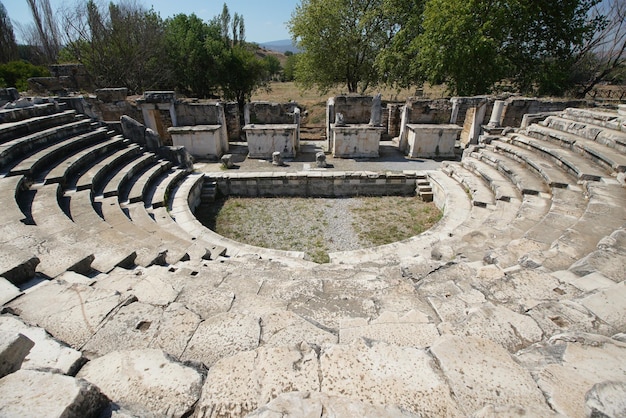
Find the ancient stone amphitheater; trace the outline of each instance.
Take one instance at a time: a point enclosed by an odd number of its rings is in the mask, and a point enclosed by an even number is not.
[[[189,204],[203,177],[111,132],[101,124],[53,102],[0,112],[0,296],[3,309],[0,321],[0,416],[119,417],[169,416],[342,417],[570,416],[626,417],[626,160],[626,116],[607,110],[567,109],[527,128],[488,138],[465,153],[461,162],[444,163],[441,170],[425,172],[445,217],[432,229],[408,240],[372,249],[331,254],[332,263],[317,265],[286,253],[258,249],[224,239],[199,226]]]

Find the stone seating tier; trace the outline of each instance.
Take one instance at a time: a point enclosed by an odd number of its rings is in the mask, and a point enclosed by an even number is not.
[[[623,268],[626,257],[626,189],[614,171],[608,171],[593,156],[579,153],[552,139],[531,136],[512,144],[516,135],[494,138],[467,151],[460,163],[445,164],[450,176],[439,170],[427,172],[436,205],[445,209],[442,221],[418,237],[376,248],[330,254],[331,263],[318,265],[297,258],[301,255],[255,248],[227,240],[203,228],[192,214],[202,195],[202,173],[179,177],[175,170],[151,180],[142,201],[120,205],[120,198],[148,171],[139,168],[119,195],[92,200],[89,189],[74,193],[60,185],[34,186],[22,176],[0,178],[0,196],[8,196],[13,213],[0,228],[0,239],[26,277],[35,271],[54,277],[28,289],[0,282],[0,299],[6,306],[0,318],[0,333],[11,332],[9,349],[0,344],[0,361],[14,353],[9,375],[0,378],[0,406],[13,415],[50,415],[63,410],[96,415],[106,406],[123,415],[228,416],[321,415],[323,411],[341,416],[622,416],[626,411],[622,396],[626,391],[626,289]],[[91,228],[102,233],[110,219],[112,236],[128,231],[127,241],[140,260],[143,243],[139,237],[165,231],[189,244],[188,257],[174,264],[112,269],[99,274],[90,269],[105,264],[99,249],[79,265],[61,268],[91,245],[78,238]],[[621,129],[622,119],[615,113],[592,111],[563,112],[563,119],[577,117]],[[163,207],[154,207],[157,188],[170,198]],[[124,164],[117,163],[101,179],[112,179]],[[88,234],[104,248],[110,235]],[[45,405],[27,406],[26,398],[48,399]],[[602,175],[588,180],[592,168]],[[12,269],[0,256],[2,270]]]

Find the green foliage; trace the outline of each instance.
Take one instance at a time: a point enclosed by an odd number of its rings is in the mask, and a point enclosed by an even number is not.
[[[380,79],[375,63],[378,53],[388,45],[391,39],[395,25],[384,13],[384,0],[304,0],[296,8],[288,24],[292,37],[302,51],[296,67],[296,81],[306,88],[315,86],[324,93],[331,88],[343,84],[347,87],[349,92],[365,91],[367,87],[378,83]]]
[[[63,55],[65,59],[72,57],[77,61],[85,65],[99,87],[126,86],[133,95],[145,90],[166,87],[171,79],[171,71],[163,62],[163,58],[166,54],[164,37],[165,31],[164,23],[158,14],[152,10],[146,10],[130,3],[116,4],[110,3],[107,10],[100,10],[93,0],[83,5],[84,9],[80,15],[85,17],[85,31],[80,33],[78,37],[68,44]]]
[[[538,2],[530,0],[510,0],[499,2],[486,2],[478,0],[427,0],[423,15],[423,31],[418,37],[415,46],[421,69],[431,83],[447,83],[451,92],[461,95],[484,94],[489,92],[497,82],[506,79],[511,80],[522,93],[562,95],[572,83],[570,75],[578,58],[577,53],[580,48],[602,25],[602,18],[589,19],[589,11],[599,0],[558,0],[550,2]]]
[[[244,45],[235,45],[225,51],[219,59],[220,63],[219,71],[220,77],[219,82],[222,92],[223,97],[227,100],[233,100],[237,102],[242,115],[245,102],[250,100],[253,92],[260,88],[267,87],[268,71],[263,61],[257,58],[255,54]]]
[[[272,55],[266,55],[263,59],[264,64],[266,67],[269,79],[275,76],[279,75],[282,69],[279,59]]]
[[[287,59],[283,71],[281,81],[294,81],[295,77],[295,72],[298,60],[300,55],[298,54],[292,54],[287,56]]]
[[[165,41],[167,53],[166,58],[167,64],[172,70],[172,83],[178,91],[188,95],[193,95],[204,98],[212,96],[217,92],[217,86],[219,77],[217,57],[227,48],[221,37],[221,28],[214,22],[208,24],[204,22],[194,14],[190,15],[179,14],[172,18],[165,21]]]
[[[34,65],[24,61],[12,61],[8,63],[0,65],[0,87],[14,87],[21,91],[29,90],[27,80],[32,77],[43,77],[50,76],[50,73],[48,69],[44,67]]]

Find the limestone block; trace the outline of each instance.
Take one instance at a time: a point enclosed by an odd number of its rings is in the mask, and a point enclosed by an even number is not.
[[[430,346],[435,339],[439,337],[436,325],[430,322],[428,316],[416,310],[413,310],[402,316],[395,312],[384,312],[377,318],[369,321],[364,318],[345,319],[340,322],[340,328],[339,335],[341,344],[348,344],[360,338],[365,338],[373,340],[382,341],[397,346],[422,348]]]
[[[24,360],[33,346],[34,342],[22,334],[8,331],[2,329],[0,332],[0,378],[19,370]]]
[[[176,301],[183,304],[189,309],[197,314],[203,319],[207,319],[217,314],[229,311],[235,299],[235,293],[226,290],[216,289],[200,281],[191,281],[185,285]]]
[[[100,416],[100,412],[107,407],[109,401],[96,386],[83,380],[64,375],[28,370],[20,370],[12,374],[0,379],[0,415],[7,417],[39,417],[96,418]]]
[[[292,124],[268,124],[262,125],[250,124],[243,127],[245,133],[249,151],[249,158],[271,158],[274,152],[280,152],[281,158],[294,158],[298,150],[298,145],[297,141],[298,135],[298,125]]]
[[[454,151],[455,143],[461,129],[458,125],[450,124],[407,124],[407,136],[408,146],[407,155],[412,158],[423,158],[454,157]]]
[[[260,328],[259,318],[255,316],[232,313],[225,313],[216,315],[206,320],[199,325],[182,356],[182,360],[190,360],[201,361],[209,368],[216,362],[222,358],[232,356],[242,351],[253,350],[259,346]]]
[[[380,140],[385,128],[360,124],[341,126],[332,123],[331,127],[332,143],[332,147],[331,151],[333,156],[339,158],[375,158],[379,156]]]
[[[56,281],[51,281],[33,290],[8,304],[12,311],[29,323],[35,323],[44,328],[56,338],[75,348],[81,347],[95,333],[97,328],[110,312],[123,303],[125,298],[117,292],[95,288],[79,284],[69,284]]]
[[[538,417],[547,417],[564,418],[563,415],[544,409],[537,409],[530,405],[524,406],[510,406],[502,405],[496,406],[492,405],[488,405],[471,415],[472,418],[515,418]]]
[[[319,391],[319,364],[316,353],[306,342],[295,346],[271,347],[262,347],[252,351],[243,352],[223,359],[214,364],[209,370],[200,401],[196,407],[195,414],[196,418],[231,416],[244,416],[269,402],[284,392],[301,391]]]
[[[20,284],[34,277],[36,268],[40,261],[35,255],[24,251],[7,244],[3,244],[3,250],[0,254],[0,277],[2,277],[14,284]]]
[[[184,146],[191,155],[196,158],[200,158],[219,159],[227,150],[222,148],[221,125],[197,125],[193,126],[169,127],[168,131],[172,137],[173,146]]]
[[[324,393],[312,392],[290,392],[281,394],[277,398],[253,412],[247,415],[247,418],[320,418],[343,417],[384,418],[406,418],[419,416],[403,410],[395,406],[378,406],[365,403],[361,401],[339,396],[330,396]]]
[[[621,282],[612,286],[601,289],[594,294],[584,298],[578,302],[584,306],[595,314],[600,318],[617,329],[622,330],[626,329],[626,282]]]
[[[535,342],[540,341],[542,337],[542,331],[534,320],[529,316],[519,314],[504,307],[488,302],[478,307],[469,310],[466,318],[461,322],[444,322],[439,325],[439,331],[443,334],[451,334],[459,336],[472,336],[489,339],[499,344],[512,352],[516,351]]]
[[[145,274],[139,282],[133,286],[133,290],[132,291],[139,301],[153,305],[164,306],[169,304],[175,301],[178,295],[178,293],[170,284],[165,282],[158,277],[149,274]]]
[[[261,344],[273,346],[285,346],[297,344],[304,341],[310,344],[314,344],[320,346],[326,343],[337,343],[337,337],[331,333],[316,326],[294,313],[289,311],[278,311],[263,315],[261,318]]]
[[[375,405],[396,405],[410,412],[424,416],[444,416],[453,417],[463,415],[451,395],[450,388],[441,376],[434,361],[425,350],[411,347],[400,347],[379,343],[368,344],[363,340],[357,340],[349,345],[333,345],[324,347],[320,356],[322,380],[321,391],[332,396],[345,396],[363,401]]]
[[[197,328],[201,321],[200,317],[180,303],[175,302],[166,307],[158,326],[158,330],[154,338],[150,343],[149,348],[159,348],[178,359],[182,356],[188,342]]]
[[[68,375],[74,375],[78,369],[84,362],[81,352],[66,346],[53,339],[44,329],[27,325],[14,316],[0,316],[0,330],[5,331],[9,331],[22,334],[32,341],[34,345],[24,360],[21,367],[22,369],[41,370],[46,370]]]
[[[0,306],[14,299],[22,293],[19,289],[10,282],[4,278],[0,276]]]
[[[615,333],[616,329],[602,321],[598,321],[597,317],[581,305],[572,301],[564,300],[561,302],[547,302],[537,305],[527,313],[537,322],[547,337],[566,332],[588,332],[602,335],[609,336]]]
[[[587,411],[588,416],[595,417],[621,417],[626,416],[626,382],[603,382],[594,385],[590,391],[585,395]]]
[[[586,401],[585,397],[595,384],[607,381],[623,381],[626,374],[626,364],[624,360],[626,353],[626,344],[604,337],[592,334],[574,333],[566,333],[554,337],[546,343],[537,344],[528,350],[518,353],[517,357],[521,364],[531,370],[539,387],[554,410],[566,416],[585,416]]]
[[[532,406],[541,411],[550,412],[541,392],[537,387],[530,373],[516,363],[506,350],[498,344],[486,339],[473,337],[443,336],[431,346],[431,352],[435,356],[461,407],[468,414],[478,411],[488,405]]]
[[[146,348],[155,337],[157,333],[163,312],[162,308],[139,302],[135,302],[121,308],[104,323],[104,324],[83,347],[83,351],[88,355],[95,355],[100,356],[118,350],[126,350]]]
[[[148,349],[144,350],[120,351],[111,353],[87,363],[80,371],[78,376],[96,385],[105,394],[116,402],[141,416],[152,414],[161,416],[176,417],[186,416],[198,400],[202,391],[203,375],[196,370],[174,361],[160,350]]]
[[[125,100],[128,94],[128,88],[103,88],[101,89],[96,89],[95,92],[98,100],[107,103],[116,102]]]

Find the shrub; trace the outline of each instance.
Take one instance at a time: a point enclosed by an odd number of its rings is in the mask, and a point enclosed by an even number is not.
[[[28,89],[27,79],[33,77],[43,77],[50,76],[50,71],[46,68],[41,66],[37,66],[25,61],[13,61],[0,65],[0,85],[3,87],[15,87],[20,91],[24,91]]]

